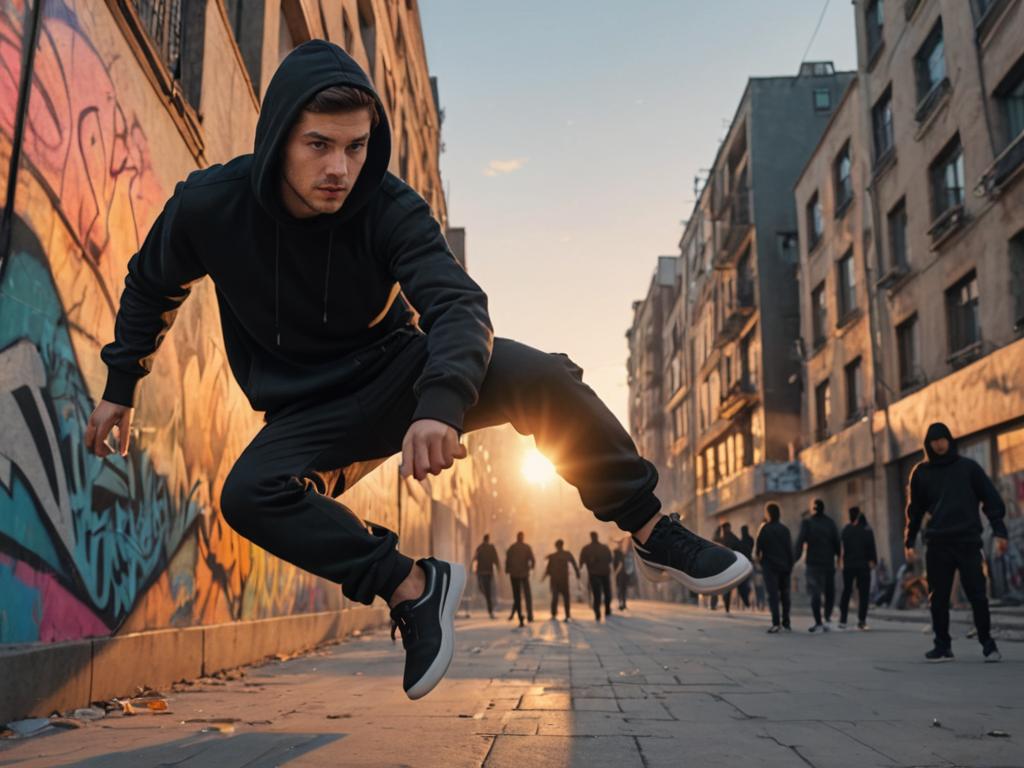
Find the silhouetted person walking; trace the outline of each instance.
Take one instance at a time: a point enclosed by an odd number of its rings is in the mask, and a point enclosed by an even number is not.
[[[1005,507],[996,489],[982,468],[974,460],[958,455],[956,442],[947,426],[941,423],[933,423],[928,428],[924,443],[926,459],[914,467],[910,479],[906,513],[905,552],[908,563],[916,560],[915,542],[925,515],[931,515],[923,536],[927,545],[926,564],[935,648],[925,654],[928,661],[939,662],[953,659],[949,629],[949,605],[955,572],[959,571],[961,584],[972,606],[975,628],[986,662],[999,661],[1001,656],[990,632],[990,619],[981,549],[982,526],[978,512],[980,506],[988,518],[993,534],[993,545],[997,554],[1005,554],[1007,547],[1007,531],[1004,521]]]
[[[802,521],[794,554],[795,560],[799,561],[806,545],[806,573],[808,588],[811,595],[811,608],[815,624],[808,629],[811,633],[830,630],[835,594],[835,562],[840,553],[840,540],[838,530],[834,522],[825,513],[824,502],[820,499],[814,499],[812,514]],[[822,597],[824,593],[824,624],[822,620]]]
[[[877,562],[877,555],[874,535],[859,507],[854,506],[849,509],[849,522],[844,528],[841,535],[842,553],[843,589],[840,599],[840,616],[839,629],[845,629],[847,624],[848,610],[853,586],[856,584],[858,596],[858,629],[867,630],[867,616],[870,599],[871,572]]]
[[[627,610],[628,590],[636,571],[635,561],[632,550],[629,545],[628,537],[624,537],[613,552],[613,571],[615,575],[616,589],[618,597],[618,606],[620,610]]]
[[[758,530],[755,546],[756,557],[761,563],[772,621],[768,633],[778,633],[781,629],[790,630],[790,588],[791,574],[794,562],[794,553],[790,531],[780,520],[780,507],[775,503],[768,503],[765,508],[764,521]]]
[[[754,546],[755,542],[749,531],[749,526],[745,524],[741,526],[741,535],[739,539],[739,547],[737,551],[743,554],[748,560],[752,560]],[[750,596],[751,586],[753,574],[748,579],[740,583],[737,588],[738,593],[745,607],[749,609],[751,607]]]
[[[490,542],[490,534],[485,534],[482,542],[478,547],[473,559],[477,575],[478,588],[485,597],[489,617],[494,619],[493,602],[494,573],[500,566],[497,550]]]
[[[513,605],[508,620],[518,613],[520,626],[524,626],[523,600],[526,604],[526,615],[529,622],[534,621],[533,612],[532,597],[529,580],[530,572],[535,566],[534,556],[530,547],[524,541],[524,532],[519,532],[515,543],[508,548],[506,556],[506,572],[510,577],[513,594]]]
[[[717,530],[714,541],[735,552],[741,552],[741,541],[732,531],[731,522],[723,522]],[[726,614],[730,613],[731,607],[731,590],[725,592],[721,594]],[[712,595],[711,600],[712,611],[716,609],[718,595]],[[749,595],[746,601],[749,606]]]
[[[580,559],[580,567],[586,567],[593,597],[593,606],[596,620],[601,621],[601,605],[603,601],[605,608],[605,617],[611,614],[611,588],[610,579],[612,560],[611,549],[599,541],[597,532],[591,532],[591,542],[582,548]]]
[[[571,616],[569,587],[570,583],[569,571],[570,565],[578,579],[580,575],[579,568],[572,554],[564,549],[564,541],[560,539],[555,542],[556,552],[547,555],[547,564],[544,576],[550,578],[551,600],[551,619],[557,619],[557,603],[560,595],[563,600],[565,616],[565,621],[569,621]]]

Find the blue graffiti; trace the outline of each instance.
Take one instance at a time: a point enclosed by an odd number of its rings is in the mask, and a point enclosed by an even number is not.
[[[0,424],[4,437],[0,450],[0,550],[48,571],[80,599],[89,604],[113,631],[123,622],[143,592],[163,570],[202,513],[195,496],[197,487],[172,492],[166,479],[156,472],[148,455],[134,444],[127,457],[111,456],[101,460],[84,450],[84,429],[93,406],[77,363],[61,303],[37,238],[19,221],[0,287]],[[0,643],[14,641],[0,627]]]

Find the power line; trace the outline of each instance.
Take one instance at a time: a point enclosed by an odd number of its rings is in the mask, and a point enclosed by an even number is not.
[[[818,20],[807,46],[802,57],[800,62],[801,64],[805,61],[811,47],[818,33],[830,3],[830,0],[825,0],[825,2]]]

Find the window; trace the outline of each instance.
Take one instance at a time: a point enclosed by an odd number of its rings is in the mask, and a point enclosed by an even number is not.
[[[937,218],[948,211],[962,205],[964,201],[964,159],[958,133],[929,166],[932,191],[933,217]]]
[[[248,74],[255,91],[259,93],[264,11],[264,3],[239,0],[225,0],[225,7],[234,37],[241,53]]]
[[[912,388],[920,383],[917,335],[917,315],[915,314],[897,326],[896,330],[899,364],[899,376],[900,390],[905,391]]]
[[[907,238],[907,218],[905,198],[901,198],[899,202],[891,209],[887,216],[890,256],[890,268],[899,271],[907,271],[909,264]]]
[[[359,0],[357,7],[360,35],[367,58],[369,71],[372,78],[375,67],[376,57],[376,41],[375,18],[371,0]]]
[[[853,361],[846,365],[844,369],[847,399],[847,420],[857,419],[862,413],[863,388],[862,375],[862,362],[860,356]]]
[[[831,416],[831,396],[829,379],[826,379],[816,387],[815,394],[815,411],[816,415],[815,434],[817,441],[825,440],[829,435],[829,423]]]
[[[354,32],[347,12],[343,8],[342,13],[343,43],[346,51],[351,54],[353,53],[354,38]]]
[[[850,146],[848,140],[834,162],[833,171],[835,191],[835,207],[837,216],[842,212],[852,199],[853,193],[851,173]]]
[[[940,18],[915,56],[914,64],[917,83],[917,94],[919,102],[925,99],[946,77],[946,71],[942,22]]]
[[[866,9],[866,16],[867,48],[868,58],[872,59],[882,45],[883,40],[884,12],[882,0],[869,0]]]
[[[996,88],[994,92],[1000,111],[1003,127],[1003,137],[1007,147],[1024,132],[1024,56],[1015,63],[1009,73]]]
[[[811,302],[813,343],[814,348],[820,347],[826,341],[827,306],[825,296],[825,282],[823,281],[812,291]]]
[[[853,253],[851,248],[837,264],[838,279],[837,284],[837,301],[839,312],[839,324],[842,325],[847,320],[857,307],[856,288]]]
[[[808,251],[813,250],[820,241],[823,233],[823,218],[818,193],[815,192],[808,203],[806,209],[808,236]]]
[[[205,33],[205,3],[190,3],[183,0],[132,0],[131,5],[146,37],[158,55],[172,81],[178,82],[187,102],[194,107],[198,107],[201,95],[203,44]]]
[[[1011,283],[1011,292],[1013,299],[1013,318],[1015,330],[1019,331],[1024,330],[1024,230],[1020,230],[1009,242],[1009,252]]]
[[[881,160],[887,157],[893,147],[892,102],[891,84],[876,103],[872,111],[872,117],[875,159],[876,164]]]
[[[829,89],[825,88],[817,88],[813,90],[814,111],[827,111],[831,109],[831,93]]]
[[[976,273],[973,269],[970,273],[946,291],[946,306],[949,344],[949,353],[953,355],[964,350],[980,341],[980,333],[978,313],[978,291]]]

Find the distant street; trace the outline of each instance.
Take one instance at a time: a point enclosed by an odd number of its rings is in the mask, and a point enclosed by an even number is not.
[[[568,625],[541,620],[521,631],[502,620],[460,620],[459,650],[447,681],[421,702],[407,702],[400,687],[402,655],[383,630],[298,658],[248,669],[237,679],[203,681],[168,694],[169,713],[109,716],[75,729],[0,743],[0,766],[72,766],[142,768],[173,763],[177,766],[461,766],[612,766],[616,768],[668,766],[1024,766],[1023,645],[1003,641],[1004,663],[985,666],[975,641],[955,639],[956,663],[929,666],[920,657],[931,641],[917,623],[877,621],[871,632],[808,636],[801,616],[792,635],[766,636],[764,615],[725,616],[669,604],[637,603],[628,613],[597,626],[579,606],[580,619]]]

